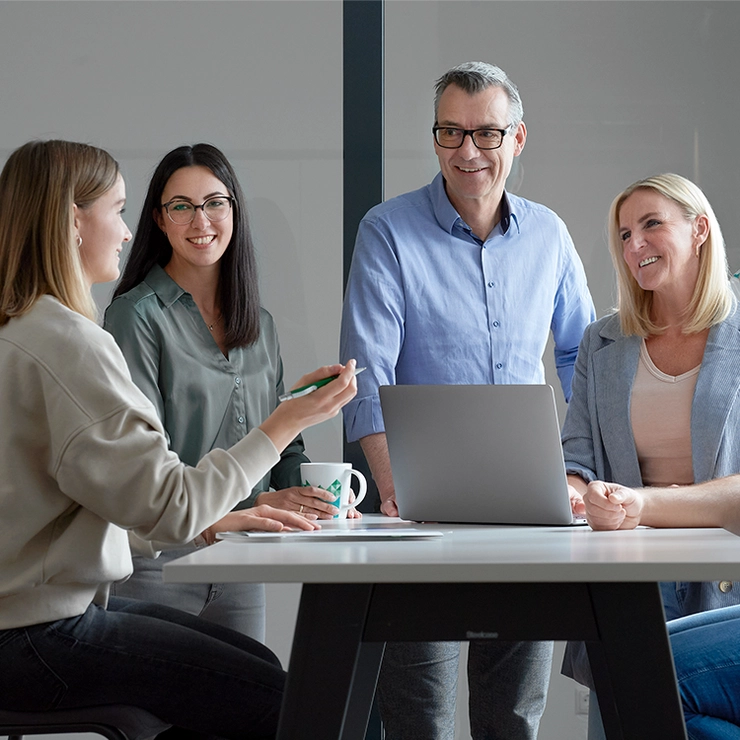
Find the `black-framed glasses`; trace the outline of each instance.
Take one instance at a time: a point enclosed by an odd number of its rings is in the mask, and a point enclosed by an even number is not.
[[[501,147],[505,135],[511,130],[511,124],[504,129],[484,128],[469,130],[453,127],[435,125],[432,129],[436,143],[441,147],[451,149],[460,148],[464,142],[465,136],[469,135],[476,147],[482,150],[493,150]]]
[[[230,196],[214,196],[198,206],[189,201],[176,198],[162,205],[171,221],[177,224],[187,224],[192,222],[198,209],[202,209],[207,219],[212,222],[222,221],[229,216],[234,199]]]

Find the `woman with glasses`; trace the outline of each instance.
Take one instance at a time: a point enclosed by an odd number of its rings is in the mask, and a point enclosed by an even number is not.
[[[246,636],[168,607],[110,596],[110,585],[132,573],[126,529],[143,540],[174,544],[189,541],[208,528],[242,499],[244,487],[261,478],[303,428],[334,416],[355,393],[354,362],[322,368],[301,380],[302,385],[338,372],[338,379],[308,396],[287,402],[232,447],[205,455],[195,471],[170,450],[156,409],[134,384],[115,340],[98,326],[91,286],[118,278],[121,246],[132,237],[122,218],[126,189],[117,164],[108,153],[88,145],[62,141],[34,141],[12,152],[0,175],[0,414],[0,618],[0,708],[32,712],[115,704],[137,706],[178,727],[176,736],[266,738],[275,736],[285,677],[275,656],[264,646]],[[316,528],[315,524],[293,513],[262,506],[238,513],[231,525],[240,529]]]
[[[628,511],[605,500],[604,491],[618,486],[645,487],[646,491],[663,491],[666,502],[686,496],[704,500],[701,488],[710,480],[740,473],[740,439],[736,432],[740,421],[740,310],[731,290],[724,242],[719,223],[705,195],[695,184],[676,174],[661,174],[633,183],[614,199],[608,218],[609,245],[618,283],[618,311],[588,326],[580,346],[572,386],[572,395],[562,432],[564,457],[576,513],[584,513],[593,529],[630,528],[637,524]],[[661,587],[666,614],[671,619],[739,603],[739,584],[722,581],[711,583],[662,583]],[[590,677],[583,648],[570,644],[566,653],[564,671],[589,685]],[[596,701],[590,704],[589,739],[603,737]]]
[[[273,412],[283,391],[283,368],[276,329],[271,315],[260,307],[256,261],[242,189],[230,163],[219,149],[207,143],[179,147],[168,153],[157,166],[149,186],[126,267],[105,317],[105,328],[113,334],[127,360],[134,381],[155,406],[166,431],[171,449],[192,467],[211,449],[230,447]],[[190,547],[166,552],[156,558],[132,538],[135,568],[132,578],[116,587],[117,594],[173,606],[264,640],[265,600],[263,584],[163,584],[161,572],[163,564],[186,553]],[[307,461],[302,440],[299,436],[282,452],[279,462],[243,496],[237,510],[264,503],[311,518],[330,518],[335,510],[328,502],[332,496],[318,488],[300,487],[300,463]],[[229,514],[215,526],[217,530],[231,530]],[[215,531],[212,527],[205,537],[209,544]]]

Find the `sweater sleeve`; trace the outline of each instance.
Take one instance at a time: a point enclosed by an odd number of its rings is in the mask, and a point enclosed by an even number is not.
[[[260,429],[255,429],[229,450],[215,449],[203,458],[196,468],[187,466],[169,449],[161,430],[148,422],[146,410],[127,408],[82,430],[68,445],[60,462],[56,477],[61,490],[77,503],[106,520],[132,532],[142,539],[173,545],[191,541],[207,527],[225,515],[279,459],[276,448]]]
[[[194,467],[184,464],[168,445],[161,422],[154,407],[133,382],[120,350],[111,336],[98,327],[86,329],[90,335],[73,340],[61,359],[55,352],[55,366],[47,365],[41,376],[44,396],[55,401],[50,415],[51,449],[48,471],[66,497],[104,520],[133,532],[143,539],[175,544],[188,542],[232,509],[270,469],[280,457],[269,438],[258,427],[228,450],[214,449]]]

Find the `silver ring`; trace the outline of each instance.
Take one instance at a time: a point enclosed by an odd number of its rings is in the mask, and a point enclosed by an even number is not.
[[[302,504],[299,509],[299,513],[302,514],[304,510],[304,505]]]

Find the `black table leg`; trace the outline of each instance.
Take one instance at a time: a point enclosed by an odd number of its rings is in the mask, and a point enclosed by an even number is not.
[[[586,643],[607,740],[680,740],[686,738],[686,734],[660,594],[658,585],[653,583],[602,583],[589,585],[594,613],[601,641]]]
[[[364,737],[384,649],[384,643],[361,643],[373,584],[304,584],[302,593],[277,738],[281,740],[309,740],[337,738],[343,740],[360,740]]]
[[[369,642],[361,644],[355,671],[349,704],[342,732],[341,740],[364,740],[366,735],[381,663],[385,648],[385,643]]]

